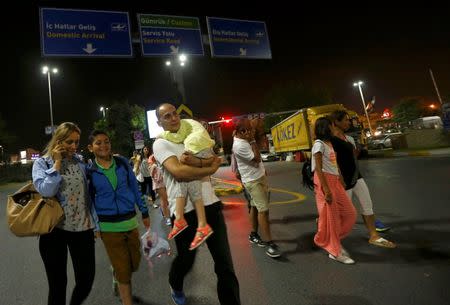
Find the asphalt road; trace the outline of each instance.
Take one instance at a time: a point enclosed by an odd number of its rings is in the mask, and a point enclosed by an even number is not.
[[[389,159],[374,159],[361,161],[361,170],[371,191],[377,217],[393,228],[384,236],[398,243],[398,249],[377,248],[367,243],[367,233],[360,216],[351,234],[343,243],[357,263],[351,266],[343,265],[330,260],[324,252],[313,247],[312,240],[315,229],[316,209],[313,194],[300,186],[300,164],[291,162],[276,162],[266,163],[270,184],[275,189],[271,193],[272,206],[270,214],[273,235],[285,255],[277,261],[266,256],[262,248],[250,245],[247,239],[249,228],[246,205],[241,194],[222,198],[225,205],[224,209],[236,272],[240,282],[242,304],[251,305],[320,305],[375,305],[398,304],[418,305],[424,304],[443,305],[449,303],[450,253],[450,157],[406,157]],[[8,231],[5,217],[6,195],[16,189],[17,185],[0,186],[0,256],[0,305],[46,304],[47,288],[44,270],[39,254],[37,238],[17,238]],[[184,283],[189,304],[218,305],[213,264],[206,247],[200,247],[194,268]],[[146,304],[171,304],[168,292],[167,275],[171,257],[156,262],[151,275],[144,259],[133,280],[135,294],[143,298]],[[109,264],[101,241],[96,244],[96,278],[92,292],[85,304],[121,304],[112,294]],[[168,232],[157,209],[152,211],[152,227],[163,234]],[[69,275],[68,296],[73,286],[73,274],[70,262],[68,268]],[[229,168],[221,168],[216,177],[230,178]]]

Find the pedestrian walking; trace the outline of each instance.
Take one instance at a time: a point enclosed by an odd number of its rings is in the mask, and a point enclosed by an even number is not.
[[[152,201],[153,208],[158,208],[158,205],[156,203],[155,191],[153,190],[151,174],[150,175],[149,165],[150,167],[149,160],[150,156],[152,155],[151,148],[146,145],[142,150],[140,166],[139,170],[142,175],[143,180],[140,184],[141,193],[147,201]]]
[[[119,294],[123,305],[132,305],[133,301],[131,281],[133,272],[137,271],[141,259],[140,236],[138,230],[138,221],[136,215],[135,206],[137,205],[142,215],[142,221],[147,231],[150,227],[150,221],[147,206],[143,201],[133,172],[126,159],[119,156],[112,156],[111,145],[108,135],[104,132],[99,130],[95,130],[90,134],[88,149],[94,154],[95,158],[92,166],[89,170],[91,196],[99,219],[100,235],[113,268],[113,276],[117,283]]]
[[[219,158],[215,157],[209,162],[202,162],[191,154],[184,154],[185,148],[183,143],[174,143],[159,137],[154,143],[153,148],[155,159],[162,168],[164,179],[167,189],[171,214],[174,214],[176,207],[176,191],[175,184],[179,181],[189,181],[202,179],[201,188],[206,217],[214,233],[206,242],[209,251],[214,261],[214,270],[217,276],[217,291],[220,305],[240,305],[239,285],[234,270],[227,234],[226,226],[222,212],[222,204],[215,194],[209,176],[217,170],[221,162]],[[185,277],[192,268],[196,255],[196,249],[189,251],[190,243],[196,234],[197,218],[192,201],[188,198],[184,211],[184,217],[189,226],[174,238],[177,250],[177,254],[173,261],[169,275],[169,282],[171,290],[171,298],[176,305],[186,305],[186,298],[183,287]],[[180,129],[180,118],[174,106],[165,102],[156,108],[158,123],[165,131],[176,132]]]
[[[176,198],[176,203],[175,220],[171,231],[168,236],[168,239],[172,239],[177,235],[187,228],[188,225],[184,217],[184,210],[188,196],[193,203],[196,211],[198,224],[196,236],[191,243],[190,249],[193,250],[202,244],[213,232],[206,219],[204,205],[201,193],[201,180],[195,180],[188,182],[180,182],[176,184],[177,191]],[[202,162],[209,163],[214,159],[212,149],[215,143],[210,137],[208,133],[201,123],[191,119],[182,119],[180,122],[180,127],[177,132],[165,131],[159,136],[173,143],[183,143],[187,153],[193,154],[200,161],[200,167],[204,166]]]
[[[346,111],[339,110],[332,113],[330,117],[334,125],[333,134],[331,142],[337,155],[337,161],[339,168],[344,180],[346,192],[351,200],[354,194],[359,201],[362,216],[365,225],[369,232],[369,243],[376,246],[388,248],[394,248],[397,246],[394,243],[380,236],[378,231],[383,232],[390,228],[383,224],[380,220],[376,220],[373,209],[373,204],[368,187],[359,170],[356,146],[354,139],[344,133],[350,128],[350,119]]]
[[[262,247],[266,247],[266,254],[273,258],[277,258],[281,256],[281,252],[273,240],[270,228],[269,215],[269,196],[268,183],[264,166],[262,162],[258,147],[254,137],[254,132],[248,119],[242,119],[235,124],[235,134],[233,140],[233,144],[232,151],[236,159],[237,169],[240,175],[241,180],[250,196],[250,211],[249,215],[252,228],[249,237],[250,242]],[[258,233],[258,228],[262,234],[263,240]]]
[[[314,189],[317,208],[319,216],[318,223],[318,230],[314,237],[315,244],[324,249],[329,253],[329,258],[345,264],[351,264],[355,263],[348,253],[341,245],[341,240],[347,236],[351,231],[356,219],[356,211],[345,191],[338,167],[334,150],[331,143],[332,131],[332,123],[328,118],[322,117],[317,120],[315,124],[315,135],[316,139],[312,148],[312,170],[314,173]]]
[[[162,215],[167,226],[172,226],[172,222],[170,216],[169,204],[168,200],[167,191],[165,186],[162,172],[157,163],[154,155],[151,155],[149,159],[150,168],[150,172],[152,179],[152,183],[153,189],[158,195],[160,202],[160,207]]]
[[[39,251],[44,264],[47,277],[49,290],[47,305],[59,305],[66,304],[67,274],[67,254],[69,249],[75,277],[75,284],[70,301],[70,305],[80,305],[87,298],[91,290],[95,274],[94,230],[96,226],[96,214],[89,196],[86,172],[86,165],[77,154],[81,132],[77,125],[71,122],[65,122],[58,126],[44,151],[44,155],[34,162],[32,170],[33,183],[37,191],[44,197],[56,197],[64,211],[64,220],[57,225],[52,232],[39,237]]]

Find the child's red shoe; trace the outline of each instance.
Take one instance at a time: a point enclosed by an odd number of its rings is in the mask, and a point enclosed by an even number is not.
[[[208,224],[203,227],[197,229],[197,232],[195,236],[193,241],[191,242],[189,250],[193,250],[200,246],[213,232],[212,228],[211,228]]]
[[[176,220],[174,221],[174,225],[171,231],[168,235],[168,239],[170,240],[172,239],[179,234],[188,227],[188,225],[185,219],[181,219],[183,220]]]

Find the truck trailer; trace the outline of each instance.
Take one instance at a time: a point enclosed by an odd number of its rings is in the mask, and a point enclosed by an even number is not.
[[[355,143],[364,144],[364,139],[361,138],[362,135],[359,120],[356,112],[347,109],[341,104],[331,104],[329,105],[310,107],[301,109],[281,122],[275,125],[271,129],[271,133],[274,149],[276,153],[284,153],[293,152],[291,153],[310,151],[314,140],[314,125],[317,119],[328,115],[337,110],[343,110],[348,113],[353,125],[349,134],[355,138]]]

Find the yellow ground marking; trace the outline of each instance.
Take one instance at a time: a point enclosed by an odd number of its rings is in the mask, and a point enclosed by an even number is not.
[[[228,184],[233,186],[233,188],[215,188],[216,195],[220,196],[224,196],[233,194],[237,194],[241,193],[243,189],[240,182],[235,180],[226,180],[218,178],[212,177],[221,183]],[[306,199],[306,195],[296,192],[289,191],[282,189],[274,188],[270,188],[270,192],[277,192],[292,195],[294,199],[282,201],[271,201],[270,204],[288,204],[292,203],[301,202]]]
[[[243,190],[242,186],[237,186],[233,188],[214,188],[215,194],[218,196],[227,196],[233,194],[240,194]]]
[[[286,204],[300,202],[305,201],[306,197],[305,195],[297,192],[288,191],[283,189],[273,188],[269,188],[270,191],[273,192],[285,193],[291,195],[295,197],[294,199],[283,201],[270,201],[270,204]]]

